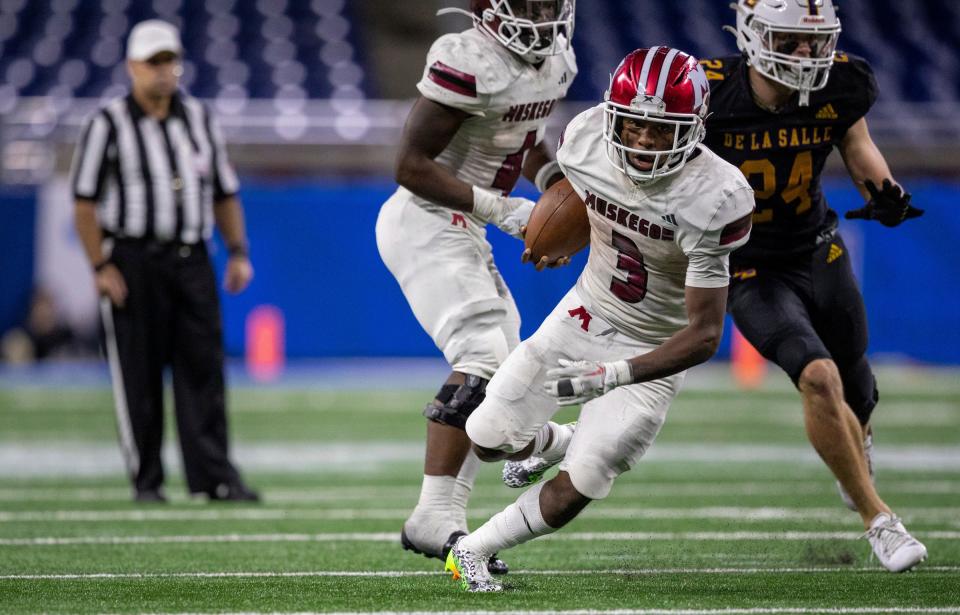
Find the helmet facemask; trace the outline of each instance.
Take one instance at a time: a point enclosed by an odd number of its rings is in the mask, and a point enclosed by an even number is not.
[[[539,63],[546,57],[559,54],[570,49],[574,26],[575,0],[488,0],[468,14],[473,18],[475,26],[488,34],[526,61],[532,63]],[[461,9],[442,9],[438,14],[453,12],[467,13]]]
[[[655,100],[643,102],[636,101],[629,107],[606,100],[604,111],[604,136],[607,158],[615,168],[624,173],[636,184],[646,184],[678,172],[705,136],[704,119],[701,115],[672,113],[662,110],[663,105]],[[666,132],[671,135],[671,145],[666,150],[647,150],[631,147],[623,143],[622,135],[625,119],[663,126]],[[629,154],[639,154],[649,159],[653,166],[647,170],[642,170],[631,164]],[[639,96],[645,99],[651,97]]]

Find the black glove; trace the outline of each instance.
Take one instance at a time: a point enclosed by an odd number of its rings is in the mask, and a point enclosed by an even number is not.
[[[914,207],[910,204],[911,195],[902,191],[900,187],[893,184],[890,179],[883,179],[882,188],[878,189],[872,180],[866,179],[865,185],[871,197],[870,201],[862,208],[846,212],[845,219],[855,219],[876,220],[888,227],[895,227],[907,219],[920,217],[925,211]]]

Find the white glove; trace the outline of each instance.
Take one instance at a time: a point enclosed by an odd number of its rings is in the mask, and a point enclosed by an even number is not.
[[[478,187],[474,186],[473,191],[474,197],[473,214],[485,221],[493,224],[506,233],[522,240],[521,228],[527,224],[535,202],[519,197],[504,197]]]
[[[632,375],[629,363],[625,360],[607,363],[592,361],[572,361],[560,359],[561,367],[548,370],[544,387],[547,393],[558,398],[558,404],[562,406],[581,404],[607,393],[617,387],[632,382]]]

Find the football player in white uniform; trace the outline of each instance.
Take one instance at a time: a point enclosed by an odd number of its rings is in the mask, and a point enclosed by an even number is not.
[[[483,566],[490,554],[555,531],[573,519],[590,501],[607,497],[615,478],[632,467],[653,442],[688,368],[712,357],[721,337],[727,292],[729,252],[748,241],[754,193],[740,172],[701,145],[710,90],[706,77],[696,58],[675,49],[657,47],[630,52],[616,69],[604,103],[580,114],[566,128],[557,156],[561,169],[587,206],[591,229],[589,261],[577,282],[534,335],[515,349],[492,378],[484,401],[467,421],[467,433],[484,461],[544,454],[551,449],[566,448],[557,477],[526,490],[515,502],[452,547],[446,566],[468,591],[497,591],[503,588]],[[572,438],[559,438],[549,420],[557,410],[559,405],[584,404]]]
[[[375,229],[380,256],[400,285],[417,319],[450,363],[452,373],[424,412],[428,420],[424,475],[418,504],[402,528],[401,539],[404,548],[443,560],[456,538],[467,532],[466,505],[479,464],[464,430],[467,418],[483,399],[487,382],[519,341],[520,317],[511,294],[495,265],[485,229],[488,222],[518,239],[534,205],[530,200],[509,196],[521,173],[543,190],[562,176],[543,143],[546,121],[578,72],[571,44],[576,0],[472,0],[470,12],[461,10],[474,20],[474,28],[440,37],[431,47],[415,103],[408,118],[398,152],[396,174],[399,187],[381,209]],[[490,566],[494,573],[507,572],[504,564],[491,555]]]

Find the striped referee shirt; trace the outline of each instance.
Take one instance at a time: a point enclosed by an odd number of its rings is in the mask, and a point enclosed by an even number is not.
[[[239,187],[236,175],[228,161],[223,137],[208,108],[192,97],[179,93],[173,96],[167,119],[159,120],[147,115],[131,95],[111,100],[88,120],[76,149],[71,171],[74,198],[96,201],[99,226],[107,236],[177,241],[190,244],[211,238],[213,226],[213,203],[236,193]]]

